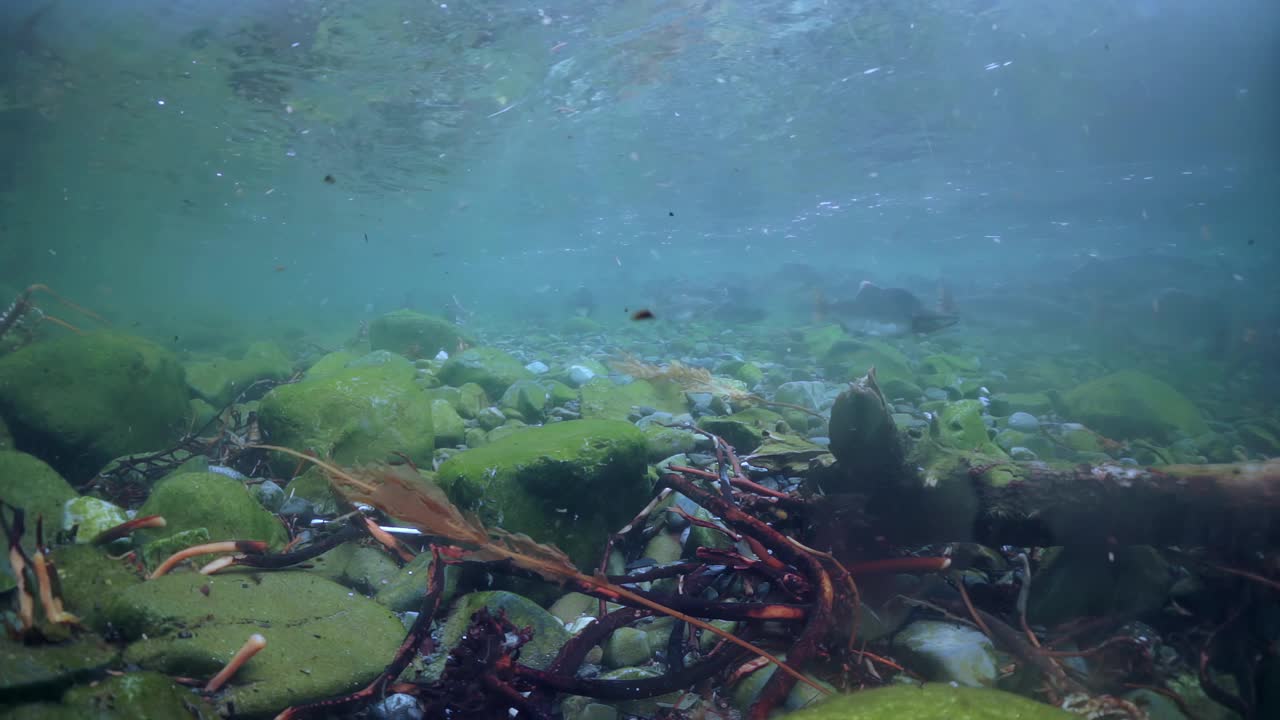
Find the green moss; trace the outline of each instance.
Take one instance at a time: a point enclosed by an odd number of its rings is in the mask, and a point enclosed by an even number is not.
[[[220,701],[224,707],[234,706],[236,714],[253,717],[274,714],[285,707],[354,690],[380,672],[405,635],[402,623],[386,608],[325,579],[301,571],[257,574],[231,573],[207,577],[192,573],[176,573],[132,587],[113,597],[106,610],[111,621],[124,638],[134,641],[125,651],[125,660],[147,669],[174,675],[207,677],[218,671],[253,632],[263,634],[268,645],[238,672]]]
[[[359,354],[345,350],[341,350],[324,355],[313,364],[306,372],[304,377],[309,380],[319,378],[345,369],[348,363],[359,358]]]
[[[179,437],[189,410],[188,392],[183,369],[173,354],[148,340],[116,333],[104,332],[70,336],[31,345],[0,358],[0,414],[4,415],[20,447],[39,447],[41,455],[64,475],[76,481],[90,477],[111,459],[125,454],[167,448]]]
[[[464,442],[466,429],[464,421],[449,401],[442,399],[434,399],[431,408],[436,447],[454,447]]]
[[[342,465],[383,461],[399,450],[422,465],[430,465],[434,444],[430,397],[414,383],[414,369],[408,362],[392,362],[370,367],[350,367],[318,378],[276,387],[261,401],[259,412],[261,427],[276,443],[302,451],[313,451]],[[294,467],[296,459],[278,459],[281,466]]]
[[[206,528],[212,540],[264,540],[273,548],[282,547],[288,539],[286,532],[275,516],[263,508],[240,482],[220,474],[207,473],[186,473],[168,477],[158,483],[139,511],[140,515],[160,515],[166,519],[166,528],[139,531],[138,535],[146,542],[168,537],[182,531]]]
[[[453,456],[439,468],[439,482],[462,507],[478,510],[486,523],[529,534],[540,542],[554,542],[584,569],[596,565],[601,543],[648,501],[650,486],[645,473],[647,445],[642,431],[625,422],[602,420],[576,420],[523,429],[488,444]]]
[[[1077,717],[1063,710],[1016,695],[996,690],[954,687],[947,684],[913,684],[878,688],[830,698],[813,707],[786,715],[787,720],[1070,720]]]

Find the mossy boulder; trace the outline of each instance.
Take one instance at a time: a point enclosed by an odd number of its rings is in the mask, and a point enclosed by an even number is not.
[[[959,687],[944,683],[911,684],[859,691],[855,693],[831,697],[814,706],[786,715],[787,720],[1071,720],[1079,717],[1066,711],[1017,695],[997,690]]]
[[[206,529],[211,540],[259,540],[267,542],[272,548],[281,548],[288,540],[287,532],[275,516],[263,508],[241,482],[217,473],[184,473],[167,477],[156,484],[147,500],[139,510],[140,515],[160,515],[167,520],[164,528],[138,531],[137,535],[145,542],[152,542],[182,532],[202,528]]]
[[[520,595],[504,591],[471,592],[458,598],[453,605],[439,632],[438,646],[443,650],[427,667],[426,674],[427,678],[437,678],[442,671],[450,649],[457,645],[469,626],[473,614],[485,607],[495,615],[500,612],[517,628],[531,627],[533,631],[531,641],[520,648],[520,664],[540,670],[548,668],[570,636],[561,621],[534,602]]]
[[[646,476],[646,439],[640,430],[626,422],[604,420],[575,420],[522,429],[482,446],[455,455],[439,467],[439,482],[462,508],[478,511],[485,523],[528,534],[540,542],[550,542],[561,548],[583,569],[597,564],[602,541],[633,517],[649,499],[650,483]]]
[[[307,369],[304,375],[304,379],[314,379],[335,373],[344,370],[349,363],[359,358],[360,354],[346,350],[339,350],[325,355],[321,357]]]
[[[62,545],[52,552],[57,570],[65,608],[79,618],[84,625],[99,632],[106,631],[105,607],[110,598],[115,594],[143,581],[140,575],[123,561],[112,559],[103,548],[87,545]]]
[[[251,344],[239,359],[222,358],[195,362],[186,364],[186,380],[193,393],[215,406],[220,408],[231,401],[253,383],[259,380],[285,380],[292,372],[292,363],[276,343],[263,341]]]
[[[719,365],[715,370],[715,374],[731,377],[742,382],[748,387],[754,387],[764,380],[763,370],[755,362],[740,360],[729,360]]]
[[[35,456],[11,450],[7,451],[0,450],[0,502],[24,509],[27,518],[23,546],[30,552],[34,546],[35,519],[42,515],[45,519],[47,529],[50,522],[56,527],[61,521],[66,503],[78,497],[78,493],[49,465]],[[7,575],[8,563],[6,562],[0,575]],[[4,586],[4,581],[0,578],[0,592]]]
[[[125,652],[124,661],[170,675],[207,677],[217,672],[253,632],[263,634],[268,645],[239,670],[220,699],[221,708],[234,708],[237,716],[255,717],[270,716],[288,706],[346,693],[368,682],[381,671],[405,635],[404,625],[387,608],[328,580],[305,572],[281,572],[256,575],[233,573],[205,577],[194,572],[172,574],[128,588],[112,598],[106,610],[111,623],[130,644]]]
[[[0,702],[5,704],[57,699],[64,689],[74,684],[92,679],[117,663],[118,650],[95,636],[83,636],[65,643],[28,646],[5,638],[0,640]]]
[[[215,718],[217,714],[213,707],[161,674],[153,672],[132,672],[127,674],[111,676],[89,685],[75,687],[67,691],[62,700],[62,707],[73,710],[78,718],[91,718],[95,720],[110,720],[116,718],[134,720],[172,720],[180,718]]]
[[[1062,395],[1062,412],[1068,418],[1082,423],[1106,436],[1118,439],[1150,439],[1158,442],[1175,440],[1179,435],[1195,437],[1210,431],[1198,407],[1167,383],[1135,370],[1125,370],[1087,382]]]
[[[992,414],[998,416],[1009,416],[1016,412],[1024,412],[1039,416],[1050,413],[1054,407],[1048,394],[1037,392],[1024,392],[1022,393],[997,393],[991,396],[989,409]]]
[[[474,383],[480,386],[490,398],[500,398],[512,384],[519,380],[534,378],[532,374],[516,359],[502,350],[488,347],[477,347],[468,349],[449,358],[440,370],[439,376],[442,382],[448,385],[459,387],[467,383]]]
[[[465,442],[466,427],[464,421],[449,401],[442,399],[434,399],[431,405],[432,418],[436,447],[454,447]]]
[[[99,332],[36,343],[0,358],[0,412],[7,420],[19,448],[30,448],[72,481],[86,480],[113,458],[130,453],[164,449],[175,442],[186,427],[189,393],[181,364],[172,353],[149,340],[112,332]]]
[[[337,464],[350,465],[387,460],[394,452],[402,452],[418,463],[429,466],[434,448],[434,439],[430,397],[414,383],[415,369],[406,361],[400,360],[367,367],[350,367],[316,378],[275,388],[262,399],[259,409],[259,424],[275,443],[301,451],[313,451],[324,457],[330,455]],[[296,461],[291,458],[286,463],[291,467]]]
[[[539,381],[531,379],[518,380],[509,386],[502,396],[499,402],[500,409],[509,417],[517,417],[528,423],[540,423],[544,418],[544,414],[550,402],[550,393]]]
[[[387,350],[408,357],[433,357],[442,350],[448,353],[456,352],[460,341],[470,343],[470,339],[454,324],[443,318],[402,308],[377,318],[369,326],[369,340],[371,350]]]
[[[899,350],[885,342],[877,340],[862,340],[846,338],[835,343],[821,356],[821,365],[829,380],[836,382],[852,381],[866,374],[870,368],[875,367],[877,380],[887,397],[908,397],[920,394],[918,388],[911,395],[911,388],[915,387],[914,375],[908,358]]]
[[[686,412],[688,408],[684,390],[677,385],[667,381],[650,381],[638,379],[626,384],[616,384],[604,377],[595,377],[580,388],[582,417],[587,418],[625,420],[639,407],[650,407],[659,411],[677,414]]]
[[[1072,618],[1118,614],[1137,616],[1158,610],[1164,606],[1174,579],[1172,568],[1156,548],[1148,546],[1127,546],[1114,549],[1109,558],[1106,552],[1083,547],[1064,547],[1050,549],[1034,578],[1028,604],[1028,616],[1035,623],[1054,625]]]
[[[983,407],[978,400],[960,400],[948,403],[936,414],[931,425],[931,436],[943,446],[957,450],[971,451],[1000,456],[1005,452],[992,442],[982,417]]]
[[[772,433],[789,433],[790,429],[780,414],[763,408],[749,408],[727,416],[704,416],[697,421],[698,427],[721,437],[732,446],[740,454],[750,453],[762,444],[766,435]]]

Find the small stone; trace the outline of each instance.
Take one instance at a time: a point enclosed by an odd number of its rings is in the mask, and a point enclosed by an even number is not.
[[[369,715],[377,720],[422,720],[424,714],[416,698],[410,695],[402,693],[397,693],[389,696],[369,708]]]
[[[925,388],[924,395],[927,400],[934,401],[945,401],[949,399],[949,397],[946,391],[936,387]]]
[[[534,361],[525,365],[525,369],[536,375],[546,374],[549,370],[549,366],[540,361]]]
[[[1015,446],[1009,450],[1010,457],[1014,460],[1021,461],[1033,461],[1038,460],[1038,455],[1033,451],[1025,447]]]
[[[593,370],[581,365],[572,365],[568,370],[568,377],[570,384],[576,387],[580,387],[595,378],[596,374]]]
[[[506,421],[506,416],[497,408],[491,406],[481,410],[477,415],[476,419],[481,428],[487,430],[491,430],[500,426]]]
[[[1035,433],[1039,431],[1039,421],[1035,416],[1029,413],[1020,411],[1012,414],[1008,419],[1007,423],[1009,428],[1017,431],[1029,433]]]
[[[278,512],[283,505],[285,500],[285,494],[283,488],[273,481],[267,480],[256,486],[254,492],[260,504],[266,509],[273,512]]]

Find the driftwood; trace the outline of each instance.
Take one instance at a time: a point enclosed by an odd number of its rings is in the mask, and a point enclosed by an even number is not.
[[[871,374],[844,391],[832,411],[831,448],[837,463],[817,479],[832,510],[856,504],[866,517],[868,537],[879,536],[897,544],[973,541],[988,545],[1041,546],[1075,544],[1211,545],[1218,548],[1260,547],[1280,541],[1280,459],[1251,463],[1141,467],[1113,463],[1077,466],[1027,462],[940,447],[930,433],[916,440],[883,430],[893,422]]]

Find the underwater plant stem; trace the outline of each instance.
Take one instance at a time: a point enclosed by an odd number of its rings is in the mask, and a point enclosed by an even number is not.
[[[266,647],[267,642],[263,635],[255,633],[251,635],[221,671],[211,678],[204,688],[204,692],[209,694],[214,693],[221,689],[239,669],[255,655]]]

